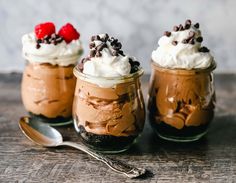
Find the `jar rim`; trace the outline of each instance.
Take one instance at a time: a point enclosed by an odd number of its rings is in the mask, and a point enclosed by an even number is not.
[[[157,70],[162,72],[173,73],[186,74],[201,73],[210,72],[214,70],[215,68],[216,70],[217,65],[215,61],[208,67],[206,68],[197,68],[191,69],[175,68],[168,68],[160,66],[160,65],[152,60],[151,59],[151,64],[153,68]]]
[[[144,74],[144,71],[142,67],[139,67],[138,71],[135,72],[124,76],[107,77],[99,76],[95,76],[87,74],[84,73],[79,70],[77,66],[75,68],[74,66],[73,72],[76,77],[80,77],[85,78],[91,80],[95,79],[98,80],[98,79],[105,80],[113,80],[122,81],[131,79],[140,77],[141,76]]]

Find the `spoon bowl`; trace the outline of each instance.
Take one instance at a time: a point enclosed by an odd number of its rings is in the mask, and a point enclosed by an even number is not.
[[[54,128],[53,128],[47,124],[37,121],[32,118],[26,117],[21,117],[19,122],[19,126],[22,131],[28,139],[37,144],[40,145],[47,147],[53,147],[57,146],[63,142],[63,139],[61,134]]]
[[[25,116],[26,117],[21,117],[19,121],[19,126],[25,136],[33,142],[39,145],[46,147],[68,146],[73,147],[82,151],[90,155],[96,159],[104,163],[113,170],[119,173],[121,173],[125,175],[130,178],[133,178],[138,177],[146,173],[146,170],[142,168],[138,168],[121,161],[111,158],[105,156],[96,152],[95,152],[84,145],[82,144],[78,144],[73,142],[63,141],[62,134],[54,128],[46,124],[29,117]]]

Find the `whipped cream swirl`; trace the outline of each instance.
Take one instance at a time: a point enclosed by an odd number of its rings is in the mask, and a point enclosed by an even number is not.
[[[129,62],[129,58],[128,56],[119,54],[117,55],[112,54],[112,49],[111,42],[107,41],[106,44],[105,42],[106,46],[100,51],[101,55],[97,57],[95,56],[90,58],[89,61],[85,62],[83,67],[83,73],[94,76],[105,77],[113,77],[124,76],[130,74],[131,69],[131,65]],[[95,40],[94,43],[94,47],[96,47],[102,44],[104,44],[101,40]],[[100,34],[99,37],[103,38],[106,34]]]
[[[108,36],[108,34],[100,34],[95,36],[92,36],[90,44],[90,52],[89,56],[81,60],[78,66],[80,71],[88,76],[92,76],[91,78],[87,77],[82,79],[86,80],[99,86],[108,88],[113,87],[117,84],[123,82],[126,77],[127,76],[138,71],[140,69],[139,65],[140,65],[138,61],[133,57],[124,54],[121,49],[122,45],[117,39]]]
[[[53,65],[66,66],[73,64],[76,64],[78,59],[82,53],[83,49],[80,40],[74,40],[67,44],[64,40],[60,43],[56,45],[52,44],[40,43],[40,49],[36,48],[37,43],[37,39],[34,33],[33,32],[28,34],[23,35],[22,40],[23,47],[22,51],[23,53],[23,57],[29,61],[31,63],[49,63]]]
[[[191,20],[187,20],[190,22],[188,27],[186,28],[181,27],[181,30],[177,30],[180,28],[175,25],[176,30],[168,33],[160,38],[158,42],[158,48],[152,52],[152,60],[159,65],[166,68],[177,69],[177,68],[182,69],[202,69],[210,67],[214,63],[214,59],[207,48],[201,46],[202,39],[201,35],[201,31],[198,29],[200,24],[191,25]],[[192,36],[190,41],[190,35]]]

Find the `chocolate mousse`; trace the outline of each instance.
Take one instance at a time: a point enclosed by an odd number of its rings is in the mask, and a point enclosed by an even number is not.
[[[111,38],[106,34],[100,34],[92,37],[90,45],[90,55],[82,60],[75,69],[75,74],[77,78],[77,82],[75,92],[73,111],[75,127],[85,143],[89,146],[97,150],[104,152],[117,152],[122,151],[128,148],[142,131],[143,129],[145,117],[145,111],[139,78],[143,72],[139,65],[139,63],[133,58],[126,56],[121,49],[121,44],[117,39]]]
[[[28,64],[25,68],[23,75],[22,86],[22,99],[26,110],[32,113],[32,115],[41,115],[42,118],[46,117],[49,118],[56,118],[52,121],[62,120],[62,117],[66,119],[71,117],[72,111],[72,105],[73,99],[76,80],[73,74],[74,65],[64,66],[63,67],[44,63],[45,64],[40,64],[34,63],[36,64]]]
[[[63,124],[71,122],[72,112],[72,106],[76,80],[73,74],[73,69],[78,59],[82,52],[81,44],[79,40],[79,34],[73,26],[68,23],[65,25],[56,33],[55,26],[52,22],[45,22],[47,23],[38,24],[35,28],[34,32],[24,35],[22,39],[23,45],[23,56],[26,60],[26,66],[23,74],[21,91],[23,104],[32,117],[36,117],[42,121],[55,125]]]
[[[203,136],[206,132],[210,122],[213,118],[214,114],[215,98],[215,94],[212,71],[215,69],[216,65],[213,58],[206,47],[201,47],[202,38],[198,23],[193,25],[190,20],[187,20],[184,26],[174,26],[174,27],[172,32],[165,31],[164,36],[159,40],[159,47],[152,54],[152,75],[150,81],[150,87],[148,99],[148,105],[150,122],[154,129],[161,138],[174,141],[191,141],[196,140]]]

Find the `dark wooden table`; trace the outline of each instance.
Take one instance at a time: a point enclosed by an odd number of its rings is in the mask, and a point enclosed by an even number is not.
[[[101,163],[85,154],[73,148],[44,148],[34,144],[27,139],[21,132],[18,126],[18,121],[21,116],[26,114],[21,102],[20,91],[20,86],[21,74],[0,74],[0,176],[0,182],[58,182],[163,182],[236,182],[236,74],[220,74],[216,75],[217,106],[216,111],[216,116],[210,128],[207,136],[198,142],[192,143],[172,143],[161,140],[156,137],[152,131],[147,120],[143,134],[138,143],[134,145],[131,149],[124,153],[112,156],[128,162],[135,165],[146,168],[152,172],[142,179],[129,179],[113,172]],[[72,126],[58,128],[64,135],[67,140],[78,141],[78,138]],[[147,94],[148,82],[148,76],[143,76],[143,83],[144,94]]]

